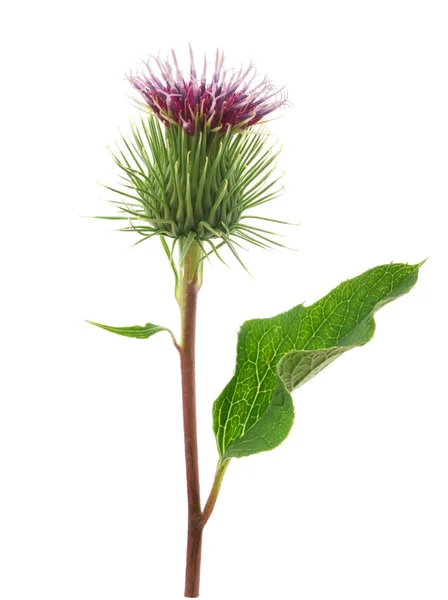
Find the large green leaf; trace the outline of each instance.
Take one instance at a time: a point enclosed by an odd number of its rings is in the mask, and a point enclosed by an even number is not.
[[[148,323],[143,326],[133,326],[117,327],[105,325],[90,321],[87,321],[88,323],[116,334],[128,337],[142,339],[146,339],[159,332],[164,331],[168,332],[174,340],[174,337],[171,331],[167,328],[149,323]]]
[[[364,345],[372,338],[375,328],[373,314],[385,304],[408,292],[417,281],[419,265],[391,264],[374,268],[353,279],[345,281],[316,303],[308,307],[299,305],[288,311],[271,318],[250,320],[242,325],[238,338],[236,367],[234,375],[214,404],[213,411],[214,430],[221,459],[244,456],[273,449],[287,437],[293,423],[294,411],[290,392],[310,379],[339,356],[351,348]]]

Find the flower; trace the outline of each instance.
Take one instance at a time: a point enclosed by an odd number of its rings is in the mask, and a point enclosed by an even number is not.
[[[286,104],[287,100],[281,89],[277,89],[266,76],[261,79],[252,63],[246,69],[224,69],[224,53],[217,50],[212,77],[207,81],[207,59],[204,55],[202,74],[198,78],[192,49],[190,45],[190,68],[187,76],[180,70],[174,49],[167,59],[151,56],[145,64],[147,71],[127,76],[130,82],[143,98],[141,104],[145,105],[167,126],[173,124],[181,126],[187,134],[193,135],[197,127],[209,126],[210,130],[225,133],[229,125],[232,130],[245,129],[259,122],[276,109]]]
[[[277,234],[248,223],[246,218],[282,222],[250,214],[252,210],[279,196],[282,190],[276,185],[282,175],[271,177],[276,170],[277,143],[268,143],[269,136],[263,120],[268,114],[286,103],[286,97],[264,77],[259,82],[253,65],[239,71],[223,70],[224,54],[217,51],[214,70],[211,80],[207,82],[207,62],[205,57],[201,78],[197,77],[193,54],[190,46],[190,70],[187,78],[180,71],[174,50],[171,61],[153,57],[146,63],[147,73],[129,76],[130,81],[143,97],[142,104],[150,109],[132,128],[129,136],[123,136],[114,159],[121,172],[119,188],[105,186],[120,197],[113,203],[120,214],[108,218],[127,220],[129,225],[119,230],[140,234],[142,241],[158,235],[172,260],[175,245],[179,246],[181,263],[191,244],[198,244],[204,257],[213,253],[221,259],[217,249],[225,245],[241,263],[237,248],[244,242],[267,248],[281,245],[270,236]],[[155,75],[151,61],[155,62],[161,74]],[[168,251],[167,240],[172,240],[172,248]]]

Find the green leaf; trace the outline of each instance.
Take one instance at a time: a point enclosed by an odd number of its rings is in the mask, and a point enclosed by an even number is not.
[[[146,339],[162,331],[167,331],[171,336],[174,342],[176,343],[173,333],[167,328],[149,323],[142,326],[115,327],[97,323],[87,320],[88,323],[116,334],[128,337],[142,339]]]
[[[234,375],[214,404],[213,411],[214,430],[221,459],[245,456],[275,448],[286,438],[293,424],[294,410],[290,392],[307,381],[349,349],[366,344],[372,338],[375,328],[374,313],[385,304],[408,292],[417,281],[419,265],[390,264],[374,268],[353,279],[345,281],[316,303],[308,307],[299,305],[288,311],[271,318],[250,320],[242,325],[238,338],[236,367]]]

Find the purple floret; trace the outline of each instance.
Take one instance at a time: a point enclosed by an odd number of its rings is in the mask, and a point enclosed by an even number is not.
[[[190,69],[187,77],[180,71],[175,53],[172,51],[171,58],[152,57],[145,63],[146,71],[131,75],[127,78],[143,98],[144,102],[160,119],[165,125],[176,124],[181,125],[187,134],[193,135],[197,126],[201,128],[207,125],[213,131],[226,132],[229,126],[235,130],[244,129],[259,122],[266,116],[287,102],[286,96],[265,77],[260,80],[252,63],[244,70],[224,69],[224,53],[216,52],[214,71],[209,81],[207,81],[207,62],[205,56],[201,75],[198,79],[192,50],[190,46]],[[157,75],[153,69],[154,63],[158,70]]]

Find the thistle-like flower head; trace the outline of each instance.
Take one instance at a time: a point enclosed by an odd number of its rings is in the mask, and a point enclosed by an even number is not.
[[[197,127],[209,127],[211,131],[226,132],[229,125],[234,130],[242,130],[259,122],[272,112],[286,103],[286,96],[265,77],[260,77],[252,63],[246,68],[224,70],[224,53],[217,50],[213,70],[209,78],[207,59],[204,55],[202,73],[198,77],[192,49],[190,45],[190,66],[187,76],[181,71],[174,50],[169,58],[151,57],[145,64],[145,70],[129,75],[130,82],[143,98],[142,104],[146,104],[154,114],[158,116],[165,125],[175,124],[181,126],[187,134],[193,135]]]
[[[266,247],[279,244],[270,237],[268,231],[247,223],[245,219],[259,218],[246,212],[277,197],[280,191],[276,184],[280,177],[270,177],[275,170],[278,151],[275,143],[268,143],[269,136],[263,121],[265,116],[286,103],[286,98],[264,77],[259,82],[253,66],[237,71],[223,71],[224,54],[217,52],[212,78],[207,82],[207,63],[205,59],[202,74],[198,79],[191,49],[189,77],[185,77],[179,68],[174,51],[171,60],[153,59],[160,73],[156,76],[151,60],[146,64],[147,73],[128,77],[132,84],[141,94],[149,111],[122,141],[114,158],[121,172],[121,188],[108,188],[120,196],[120,200],[113,202],[120,212],[118,216],[109,218],[129,220],[129,226],[122,229],[140,234],[143,240],[159,235],[166,250],[166,238],[172,238],[174,247],[178,241],[182,257],[193,243],[197,244],[205,255],[211,252],[218,254],[218,248],[225,244],[240,261],[236,248],[243,241]]]

